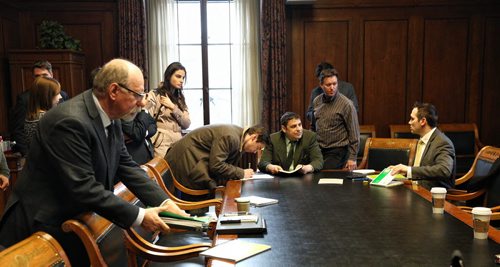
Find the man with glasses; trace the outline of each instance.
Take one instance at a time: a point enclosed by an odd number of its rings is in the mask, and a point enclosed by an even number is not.
[[[16,142],[16,145],[12,148],[16,152],[20,152],[23,156],[26,155],[28,146],[25,143],[24,131],[24,127],[30,94],[30,90],[26,90],[17,96],[16,104],[12,112],[10,124],[10,128],[12,133],[12,140]],[[33,74],[33,79],[42,76],[46,77],[53,78],[52,66],[50,62],[45,60],[35,62],[32,68]],[[69,98],[65,91],[61,90],[60,93],[62,97],[60,101],[61,102],[68,100]]]
[[[93,88],[74,97],[63,105],[59,105],[46,114],[39,122],[39,133],[33,139],[25,166],[6,205],[6,210],[0,222],[0,244],[6,247],[10,246],[37,231],[44,231],[52,235],[59,241],[70,258],[72,265],[81,266],[90,266],[83,245],[74,234],[65,233],[60,229],[63,222],[84,212],[93,211],[123,228],[139,225],[149,231],[167,232],[169,228],[157,214],[163,211],[168,211],[187,216],[173,201],[169,201],[165,192],[147,176],[145,172],[133,161],[125,148],[120,120],[124,118],[133,119],[137,111],[143,106],[144,78],[139,68],[131,62],[121,59],[114,59],[108,63],[96,75]],[[112,192],[115,179],[124,183],[146,206],[157,208],[140,208],[122,200]]]

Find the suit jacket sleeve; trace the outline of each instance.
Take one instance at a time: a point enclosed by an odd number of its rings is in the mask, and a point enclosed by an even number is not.
[[[310,164],[314,167],[314,171],[322,170],[324,162],[320,147],[317,141],[317,134],[313,132],[311,132],[311,134],[306,144],[307,146],[305,153],[309,154],[310,163],[304,163],[306,164]]]
[[[353,85],[349,83],[346,83],[346,85],[345,96],[349,98],[352,101],[355,108],[358,113],[359,111],[359,109],[357,97],[355,93],[355,91]]]
[[[444,139],[438,134],[430,143],[429,141],[429,146],[424,153],[423,157],[421,161],[422,166],[418,167],[412,167],[412,176],[416,178],[430,179],[435,180],[439,180],[447,182],[453,174],[455,153],[453,145],[450,141]]]
[[[231,165],[237,163],[235,159],[239,159],[240,151],[240,140],[236,140],[236,138],[230,135],[225,135],[213,141],[214,142],[210,151],[209,160],[208,164],[210,175],[220,180],[224,183],[226,181],[230,179],[242,179],[244,176],[244,170],[236,166]]]
[[[81,118],[67,117],[54,124],[49,124],[50,129],[41,129],[42,139],[49,158],[59,164],[54,164],[57,179],[61,187],[68,192],[68,196],[72,198],[70,202],[95,212],[122,227],[130,227],[137,217],[139,208],[114,195],[112,188],[113,182],[103,175],[96,176],[93,165],[102,164],[107,160],[104,154],[95,151],[96,145],[92,142],[96,141],[94,128],[81,121]],[[145,175],[131,160],[123,144],[123,136],[119,130],[114,130],[121,143],[120,153],[116,163],[107,167],[113,169],[117,168],[116,175],[123,180],[125,185],[141,199],[145,197],[145,205],[157,205],[167,198],[165,193],[161,193],[151,180],[147,179]],[[152,196],[147,196],[149,189]]]
[[[275,142],[271,136],[271,141],[266,145],[265,149],[264,149],[258,165],[259,170],[263,172],[267,172],[267,169],[266,169],[269,164],[272,164],[273,158],[274,152],[275,154],[274,148],[274,144]]]
[[[122,129],[124,133],[132,140],[136,142],[142,142],[145,138],[154,135],[156,132],[156,123],[153,117],[149,114],[144,111],[139,112],[136,117],[133,121],[128,122],[122,121]],[[153,131],[153,133],[150,132]],[[147,132],[147,136],[146,135]]]

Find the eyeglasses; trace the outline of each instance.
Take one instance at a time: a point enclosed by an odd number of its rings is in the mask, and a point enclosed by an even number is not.
[[[117,83],[118,86],[128,91],[133,93],[135,98],[136,98],[137,101],[141,101],[146,95],[146,93],[139,93],[130,89],[126,86],[120,83]]]

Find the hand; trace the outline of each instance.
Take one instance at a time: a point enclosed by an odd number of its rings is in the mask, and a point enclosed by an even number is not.
[[[312,165],[308,164],[309,165],[303,165],[301,169],[301,172],[304,174],[314,172],[314,169]]]
[[[185,212],[185,211],[180,208],[179,207],[174,201],[170,200],[169,200],[165,202],[164,203],[162,206],[167,208],[167,211],[177,214],[181,216],[189,217],[190,215]]]
[[[145,230],[150,231],[160,231],[164,233],[169,233],[170,229],[167,224],[163,222],[159,215],[159,213],[164,211],[168,211],[168,207],[166,206],[160,206],[162,207],[149,208],[145,209],[145,214],[142,222],[141,225]]]
[[[266,169],[269,173],[274,174],[278,173],[281,170],[283,170],[281,166],[277,165],[276,165],[271,164],[267,165]]]
[[[175,104],[170,100],[171,99],[165,96],[161,96],[160,99],[160,103],[164,106],[172,110],[175,108]]]
[[[0,175],[0,189],[4,191],[8,188],[9,184],[9,180],[6,176],[2,175]]]
[[[355,170],[357,168],[356,161],[352,160],[348,160],[344,168],[348,169],[350,171]]]
[[[253,176],[254,172],[254,170],[252,169],[244,169],[244,178],[251,178]]]
[[[405,165],[401,164],[399,164],[395,166],[389,166],[388,169],[389,167],[392,171],[391,170],[391,175],[401,174],[405,176],[407,175],[408,169],[409,167]]]

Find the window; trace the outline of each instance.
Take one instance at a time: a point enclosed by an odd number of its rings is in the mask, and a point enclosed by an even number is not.
[[[148,1],[149,39],[150,61],[150,81],[155,84],[162,80],[163,71],[170,62],[177,61],[181,62],[187,69],[187,77],[184,88],[184,92],[191,117],[191,129],[207,124],[222,123],[230,123],[245,126],[255,123],[259,118],[258,100],[260,93],[260,83],[259,68],[255,61],[259,62],[258,43],[258,0],[176,0],[164,1]],[[246,29],[242,31],[242,25],[248,28],[249,19],[254,23],[252,39],[248,37],[250,31]],[[248,10],[251,5],[255,9],[253,19],[248,18]],[[253,48],[253,55],[244,51]],[[253,71],[246,67],[250,62],[253,67]],[[154,82],[155,76],[153,72],[160,73]]]

